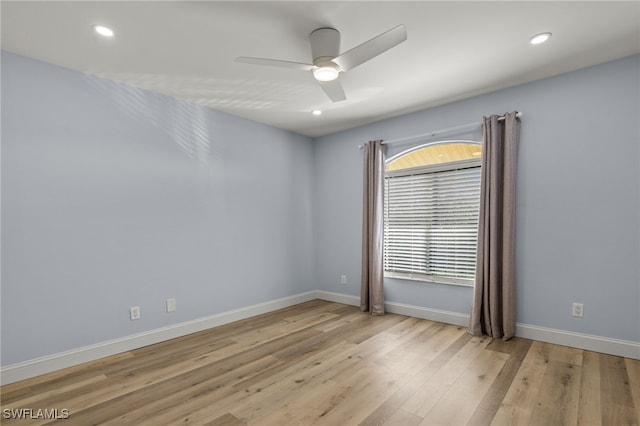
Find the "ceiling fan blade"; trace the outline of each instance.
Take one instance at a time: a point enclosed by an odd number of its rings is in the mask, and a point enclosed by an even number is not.
[[[319,82],[320,85],[329,98],[334,102],[340,102],[346,100],[346,96],[342,87],[338,79],[334,79],[336,80],[325,82]]]
[[[333,62],[337,64],[342,71],[350,70],[399,44],[407,39],[407,33],[404,25],[399,25],[353,48],[333,59]]]
[[[248,57],[236,57],[236,62],[252,64],[256,65],[267,66],[290,69],[295,69],[305,71],[309,71],[313,69],[313,65],[303,63],[287,61],[271,59]]]

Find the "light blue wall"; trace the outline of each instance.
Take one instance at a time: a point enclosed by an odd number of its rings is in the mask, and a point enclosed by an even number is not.
[[[118,84],[3,52],[2,59],[2,366],[314,289],[312,221],[313,140],[154,93]],[[130,322],[127,309],[135,304],[141,307],[142,319]],[[177,298],[177,312],[165,313],[166,298]]]
[[[524,111],[518,181],[517,252],[518,322],[627,340],[640,341],[640,132],[639,127],[640,57],[633,57],[312,140],[175,99],[103,80],[2,52],[2,366],[314,289],[359,295],[362,159],[358,146],[370,139],[393,139],[479,121],[483,115],[518,110]],[[391,301],[468,314],[472,292],[470,288],[387,279],[385,295]],[[571,301],[585,304],[584,319],[570,317]],[[179,310],[170,314],[164,313],[164,300],[176,297]],[[141,321],[128,320],[128,307],[142,306]],[[346,286],[338,284],[343,273],[349,279]]]
[[[640,342],[640,205],[640,127],[640,58],[636,56],[501,91],[395,118],[317,139],[314,145],[315,168],[317,285],[322,290],[359,295],[362,179],[362,155],[357,146],[371,139],[396,139],[481,121],[481,116],[518,110],[523,112],[517,188],[517,319],[520,323]],[[456,286],[385,279],[385,296],[390,301],[461,313],[470,313],[472,289]],[[571,302],[584,303],[584,318],[571,317]],[[348,275],[348,285],[340,285],[341,274]],[[393,153],[405,148],[390,146]]]

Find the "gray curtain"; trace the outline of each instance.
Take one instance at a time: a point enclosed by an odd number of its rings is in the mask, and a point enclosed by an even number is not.
[[[483,118],[482,173],[475,287],[469,330],[472,335],[486,334],[494,338],[511,339],[515,334],[516,315],[515,282],[515,209],[516,175],[517,152],[519,141],[520,125],[517,112],[505,114],[504,120],[496,115]]]
[[[364,165],[363,208],[362,237],[362,274],[360,307],[362,311],[368,311],[373,315],[384,315],[383,278],[383,213],[384,191],[385,145],[379,140],[369,142],[364,145]]]

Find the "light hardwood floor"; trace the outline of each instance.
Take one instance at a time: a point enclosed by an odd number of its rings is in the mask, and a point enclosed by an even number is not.
[[[507,342],[469,336],[464,328],[392,314],[373,318],[354,307],[322,301],[314,301],[9,385],[1,387],[2,424],[41,424],[51,421],[39,419],[6,420],[7,409],[31,408],[35,418],[39,409],[56,410],[61,418],[67,409],[70,417],[52,422],[67,425],[109,424],[118,425],[206,424],[211,425],[490,425],[638,425],[640,418],[640,361],[517,338]]]

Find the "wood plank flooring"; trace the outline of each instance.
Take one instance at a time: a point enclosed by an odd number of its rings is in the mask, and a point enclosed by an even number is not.
[[[399,315],[371,316],[351,306],[318,300],[1,387],[2,424],[125,425],[363,425],[636,425],[640,424],[640,361],[517,338],[507,342],[469,335],[464,328]],[[22,412],[25,419],[7,418]]]

